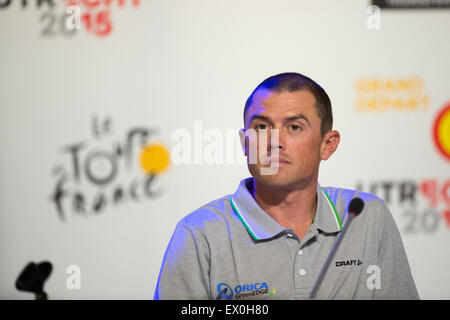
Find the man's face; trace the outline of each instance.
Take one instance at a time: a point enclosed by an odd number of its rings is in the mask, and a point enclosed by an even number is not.
[[[293,188],[303,185],[318,175],[319,164],[322,157],[321,147],[323,140],[320,133],[321,120],[317,114],[315,106],[315,97],[309,92],[304,90],[293,92],[287,92],[277,93],[262,89],[254,93],[252,104],[248,109],[245,116],[245,130],[252,129],[256,130],[257,141],[249,137],[245,138],[247,161],[250,173],[258,181],[273,187],[289,187]],[[249,163],[249,143],[258,143],[257,152],[257,163]],[[278,166],[275,174],[261,174],[261,169],[269,166]],[[259,140],[263,138],[261,130],[266,130],[267,138],[267,148],[261,148]],[[273,129],[277,129],[279,137],[278,142],[274,138]],[[267,159],[271,162],[263,164],[261,159]],[[278,149],[278,158],[273,154]],[[241,142],[243,133],[241,131]]]

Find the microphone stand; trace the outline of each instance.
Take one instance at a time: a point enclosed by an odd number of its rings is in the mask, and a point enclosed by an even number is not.
[[[364,202],[359,198],[355,198],[350,201],[346,223],[341,231],[338,235],[329,255],[328,256],[326,261],[323,266],[315,283],[312,291],[310,295],[309,299],[314,299],[317,297],[317,293],[323,281],[323,279],[335,254],[352,220],[363,210],[364,206]]]

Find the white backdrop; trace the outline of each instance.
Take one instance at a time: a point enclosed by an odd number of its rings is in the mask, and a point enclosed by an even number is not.
[[[22,1],[13,1],[0,9],[0,298],[31,299],[32,295],[15,290],[16,276],[29,261],[51,261],[55,268],[45,287],[51,299],[152,299],[164,252],[177,221],[201,205],[235,191],[240,180],[250,175],[239,151],[237,130],[241,127],[244,102],[255,86],[267,77],[280,72],[295,71],[311,77],[325,88],[333,102],[334,128],[341,132],[341,144],[332,158],[321,164],[320,185],[362,189],[386,198],[402,235],[418,290],[422,298],[450,299],[450,258],[448,246],[450,231],[445,212],[450,206],[449,159],[440,153],[433,140],[432,127],[437,115],[449,103],[450,10],[382,10],[377,30],[370,23],[375,16],[367,14],[367,1],[231,0],[159,0],[125,1],[123,8],[117,0],[108,9],[103,3],[89,10],[81,3],[82,20],[80,29],[72,34],[62,26],[66,1],[45,1],[40,8],[35,0],[22,7]],[[193,139],[208,140],[201,135],[208,129],[235,130],[235,139],[224,153],[236,155],[240,161],[221,164],[172,164],[151,182],[152,196],[145,196],[145,175],[139,164],[139,135],[130,142],[128,167],[125,159],[126,137],[134,127],[150,132],[145,142],[162,144],[169,153],[177,144],[172,135],[177,129],[186,128]],[[63,220],[51,197],[61,176],[66,176]],[[85,173],[91,169],[99,178],[113,171],[112,159],[118,147],[121,151],[111,181],[101,185],[94,184]],[[369,93],[363,90],[376,81],[388,87],[391,81],[417,83],[418,90],[377,87]],[[67,268],[72,265],[80,266],[81,289],[69,289]],[[391,101],[376,109],[358,102],[363,95]],[[81,143],[77,156],[80,177],[76,181],[73,167],[74,155],[63,148]],[[77,192],[85,198],[83,215],[73,208]],[[105,194],[106,204],[95,214],[93,208],[98,193]],[[410,98],[420,105],[411,108],[395,107],[394,100],[406,101]],[[117,188],[124,190],[123,200],[114,205],[112,195]],[[440,141],[448,146],[450,134],[445,129]],[[414,196],[415,202],[400,200],[402,193]],[[427,189],[419,187],[426,181]]]

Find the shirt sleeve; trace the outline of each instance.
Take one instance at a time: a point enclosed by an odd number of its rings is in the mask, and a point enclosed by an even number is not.
[[[209,276],[210,262],[209,247],[204,236],[198,232],[196,233],[181,221],[177,226],[166,250],[154,296],[154,300],[176,300],[180,299],[195,300],[211,299],[209,287]]]
[[[381,280],[379,289],[374,289],[374,299],[420,299],[416,286],[413,279],[407,257],[401,237],[400,233],[391,212],[383,200],[381,203],[381,223],[378,241],[379,241],[378,262]]]

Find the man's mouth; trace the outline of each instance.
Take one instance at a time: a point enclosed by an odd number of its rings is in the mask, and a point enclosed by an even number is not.
[[[290,161],[286,160],[285,158],[279,157],[277,158],[266,158],[261,162],[268,164],[290,164]]]
[[[277,158],[279,159],[271,159],[271,162],[283,164],[289,164],[290,162],[282,158]]]

